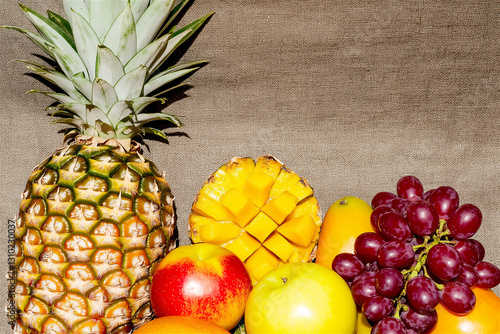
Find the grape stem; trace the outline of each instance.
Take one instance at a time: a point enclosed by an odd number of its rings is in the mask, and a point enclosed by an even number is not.
[[[425,236],[423,243],[415,246],[413,246],[414,251],[422,250],[412,267],[401,272],[405,278],[405,284],[403,289],[399,295],[395,298],[396,306],[394,317],[400,319],[401,313],[409,308],[402,301],[406,295],[407,285],[410,280],[419,275],[423,270],[423,275],[430,278],[426,266],[425,266],[428,254],[431,248],[438,244],[443,243],[451,244],[456,243],[445,238],[451,233],[446,228],[446,220],[440,219],[440,226],[432,236]],[[444,285],[434,282],[439,291],[443,289]]]

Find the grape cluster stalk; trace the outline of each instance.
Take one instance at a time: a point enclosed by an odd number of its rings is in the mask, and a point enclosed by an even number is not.
[[[367,232],[358,236],[354,245],[354,254],[348,253],[337,254],[332,263],[332,269],[342,277],[350,287],[354,300],[369,322],[373,325],[372,334],[415,334],[428,332],[437,323],[438,317],[435,307],[441,302],[449,311],[458,315],[466,315],[474,309],[476,299],[471,287],[492,288],[500,284],[500,269],[492,263],[484,261],[485,249],[479,241],[471,238],[481,226],[482,216],[480,209],[472,204],[460,204],[457,191],[449,186],[443,186],[424,192],[423,185],[417,177],[409,175],[403,177],[397,182],[396,193],[388,192],[379,192],[372,199],[371,223],[375,232]]]

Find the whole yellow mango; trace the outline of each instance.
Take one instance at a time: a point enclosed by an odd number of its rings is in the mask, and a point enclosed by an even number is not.
[[[330,269],[333,261],[334,257],[340,253],[354,253],[354,243],[358,235],[367,232],[374,232],[370,222],[370,217],[373,210],[369,204],[359,198],[351,196],[347,196],[339,199],[330,206],[324,218],[319,238],[316,261],[319,264]]]

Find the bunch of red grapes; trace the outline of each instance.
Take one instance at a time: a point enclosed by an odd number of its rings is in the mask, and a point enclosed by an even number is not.
[[[472,287],[491,288],[500,284],[500,269],[491,263],[484,261],[485,250],[481,243],[471,238],[479,229],[482,219],[481,211],[475,205],[467,204],[459,205],[459,197],[455,189],[446,185],[424,192],[422,184],[419,179],[413,176],[404,176],[397,183],[397,194],[389,192],[380,192],[373,197],[372,204],[371,224],[376,232],[369,232],[359,235],[354,243],[355,254],[342,253],[333,258],[332,269],[336,272],[349,284],[354,299],[369,322],[373,325],[372,334],[410,334],[423,333],[431,329],[438,320],[435,308],[440,301],[450,311],[459,315],[467,314],[473,310],[476,300]]]

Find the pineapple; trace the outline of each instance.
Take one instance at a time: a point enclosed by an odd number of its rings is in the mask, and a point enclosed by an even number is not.
[[[289,169],[272,156],[262,156],[255,161],[250,158],[233,158],[209,177],[195,198],[189,218],[189,236],[194,243],[206,242],[222,246],[236,254],[246,265],[254,284],[270,271],[283,263],[294,262],[309,262],[314,260],[322,221],[319,205],[308,182]]]
[[[5,27],[23,33],[58,63],[55,68],[29,62],[27,67],[36,74],[58,86],[59,92],[40,92],[58,101],[50,109],[58,122],[70,125],[65,137],[66,144],[33,170],[23,194],[15,234],[17,280],[15,300],[17,315],[14,333],[79,334],[130,333],[154,316],[150,307],[149,296],[152,276],[158,263],[176,244],[176,227],[173,196],[168,183],[152,162],[142,157],[139,144],[132,139],[148,134],[167,138],[162,131],[149,126],[151,121],[169,121],[180,127],[179,118],[162,112],[145,112],[150,104],[163,101],[162,95],[203,65],[204,61],[176,64],[170,55],[202,26],[211,14],[178,29],[172,25],[189,0],[176,3],[172,0],[88,0],[84,1],[63,1],[68,20],[50,11],[46,17],[22,5],[21,6],[38,33],[15,27]]]

